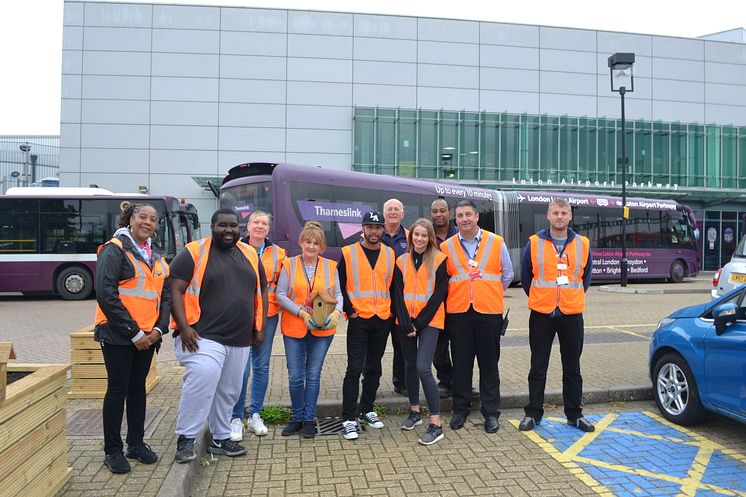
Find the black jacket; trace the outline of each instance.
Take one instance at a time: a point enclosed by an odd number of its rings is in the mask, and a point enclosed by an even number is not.
[[[119,281],[135,277],[135,272],[123,251],[113,244],[106,244],[97,257],[95,285],[97,303],[107,317],[108,323],[95,326],[94,340],[113,345],[132,345],[132,338],[136,336],[140,328],[121,302],[118,289]],[[170,278],[164,282],[161,298],[161,305],[158,320],[156,325],[165,335],[168,331],[170,315],[171,292]],[[123,243],[123,249],[131,253],[138,260],[144,261],[129,237],[122,235],[116,236]],[[163,257],[153,245],[152,250],[153,262]]]

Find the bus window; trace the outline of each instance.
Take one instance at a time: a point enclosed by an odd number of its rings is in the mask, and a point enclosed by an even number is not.
[[[290,187],[293,210],[302,230],[304,223],[311,220],[319,222],[323,228],[327,246],[338,246],[337,228],[334,220],[339,218],[330,211],[337,208],[333,198],[332,185],[291,182]],[[294,244],[298,241],[290,239],[289,243]]]
[[[35,253],[37,249],[38,211],[38,200],[13,200],[0,200],[0,253]]]
[[[250,214],[256,210],[261,210],[273,215],[272,206],[272,190],[271,181],[261,181],[263,182],[248,183],[225,188],[222,188],[220,194],[220,207],[232,209],[238,213],[243,232]]]

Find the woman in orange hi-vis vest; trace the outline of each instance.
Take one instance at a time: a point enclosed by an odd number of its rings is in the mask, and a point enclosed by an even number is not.
[[[136,459],[145,464],[155,463],[159,458],[144,441],[144,425],[146,405],[145,381],[153,359],[154,350],[159,346],[162,334],[167,333],[170,308],[170,287],[166,282],[170,270],[162,255],[150,241],[158,226],[157,212],[151,205],[130,204],[123,210],[119,222],[120,227],[109,242],[99,248],[95,285],[97,303],[94,338],[100,343],[107,372],[107,389],[103,403],[104,448],[105,453],[104,464],[114,473],[126,473],[132,469],[123,452],[123,444],[120,432],[125,403],[127,407],[127,458]]]
[[[248,429],[258,436],[265,436],[269,432],[260,414],[264,407],[264,402],[269,380],[269,365],[275,333],[279,316],[279,307],[276,301],[276,285],[283,262],[286,257],[285,250],[273,243],[268,237],[271,220],[270,214],[256,209],[249,217],[247,225],[248,235],[244,241],[256,251],[264,268],[268,284],[268,304],[267,321],[264,328],[264,341],[252,349],[244,371],[241,394],[233,409],[231,423],[231,440],[238,442],[243,439],[243,421],[246,399],[248,378],[251,376],[250,402],[248,412]]]
[[[411,225],[408,235],[408,251],[397,259],[392,288],[392,304],[398,324],[396,332],[400,334],[399,338],[405,362],[405,379],[411,408],[409,415],[400,428],[408,431],[423,423],[419,403],[419,382],[423,385],[431,422],[418,443],[430,446],[444,438],[440,415],[440,402],[438,388],[432,373],[432,362],[439,335],[444,329],[445,312],[444,303],[448,286],[448,278],[445,255],[439,251],[432,222],[421,218]]]
[[[285,259],[277,285],[277,301],[281,308],[281,329],[284,341],[293,419],[282,431],[282,436],[289,436],[302,431],[303,438],[313,438],[316,434],[316,410],[320,387],[321,370],[336,329],[337,323],[342,314],[343,302],[336,262],[319,256],[326,247],[323,227],[318,222],[308,221],[299,237],[301,255]],[[311,314],[311,302],[320,291],[329,291],[337,298],[335,308],[323,323],[316,323]]]

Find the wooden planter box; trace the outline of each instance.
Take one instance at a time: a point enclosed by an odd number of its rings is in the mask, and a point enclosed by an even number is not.
[[[93,326],[70,333],[71,341],[72,387],[68,396],[72,399],[84,398],[89,399],[104,398],[107,387],[107,374],[100,346],[94,339]],[[157,355],[154,354],[150,369],[146,381],[146,393],[150,392],[159,382],[157,374]]]
[[[7,373],[31,373],[7,385],[5,399],[0,402],[0,497],[13,496],[54,496],[70,477],[72,470],[68,465],[66,454],[66,408],[67,400],[65,382],[69,365],[41,364],[7,364]],[[0,381],[5,382],[5,376]]]

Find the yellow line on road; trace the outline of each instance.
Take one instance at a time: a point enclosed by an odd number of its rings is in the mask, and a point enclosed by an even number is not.
[[[577,455],[591,443],[609,427],[618,416],[616,413],[611,413],[602,418],[595,426],[595,432],[586,433],[571,446],[562,453],[562,456],[566,458],[569,461],[573,460]],[[558,422],[562,420],[550,418]]]
[[[702,482],[703,477],[714,451],[711,443],[706,445],[701,446],[691,466],[683,483],[678,497],[694,497]]]

